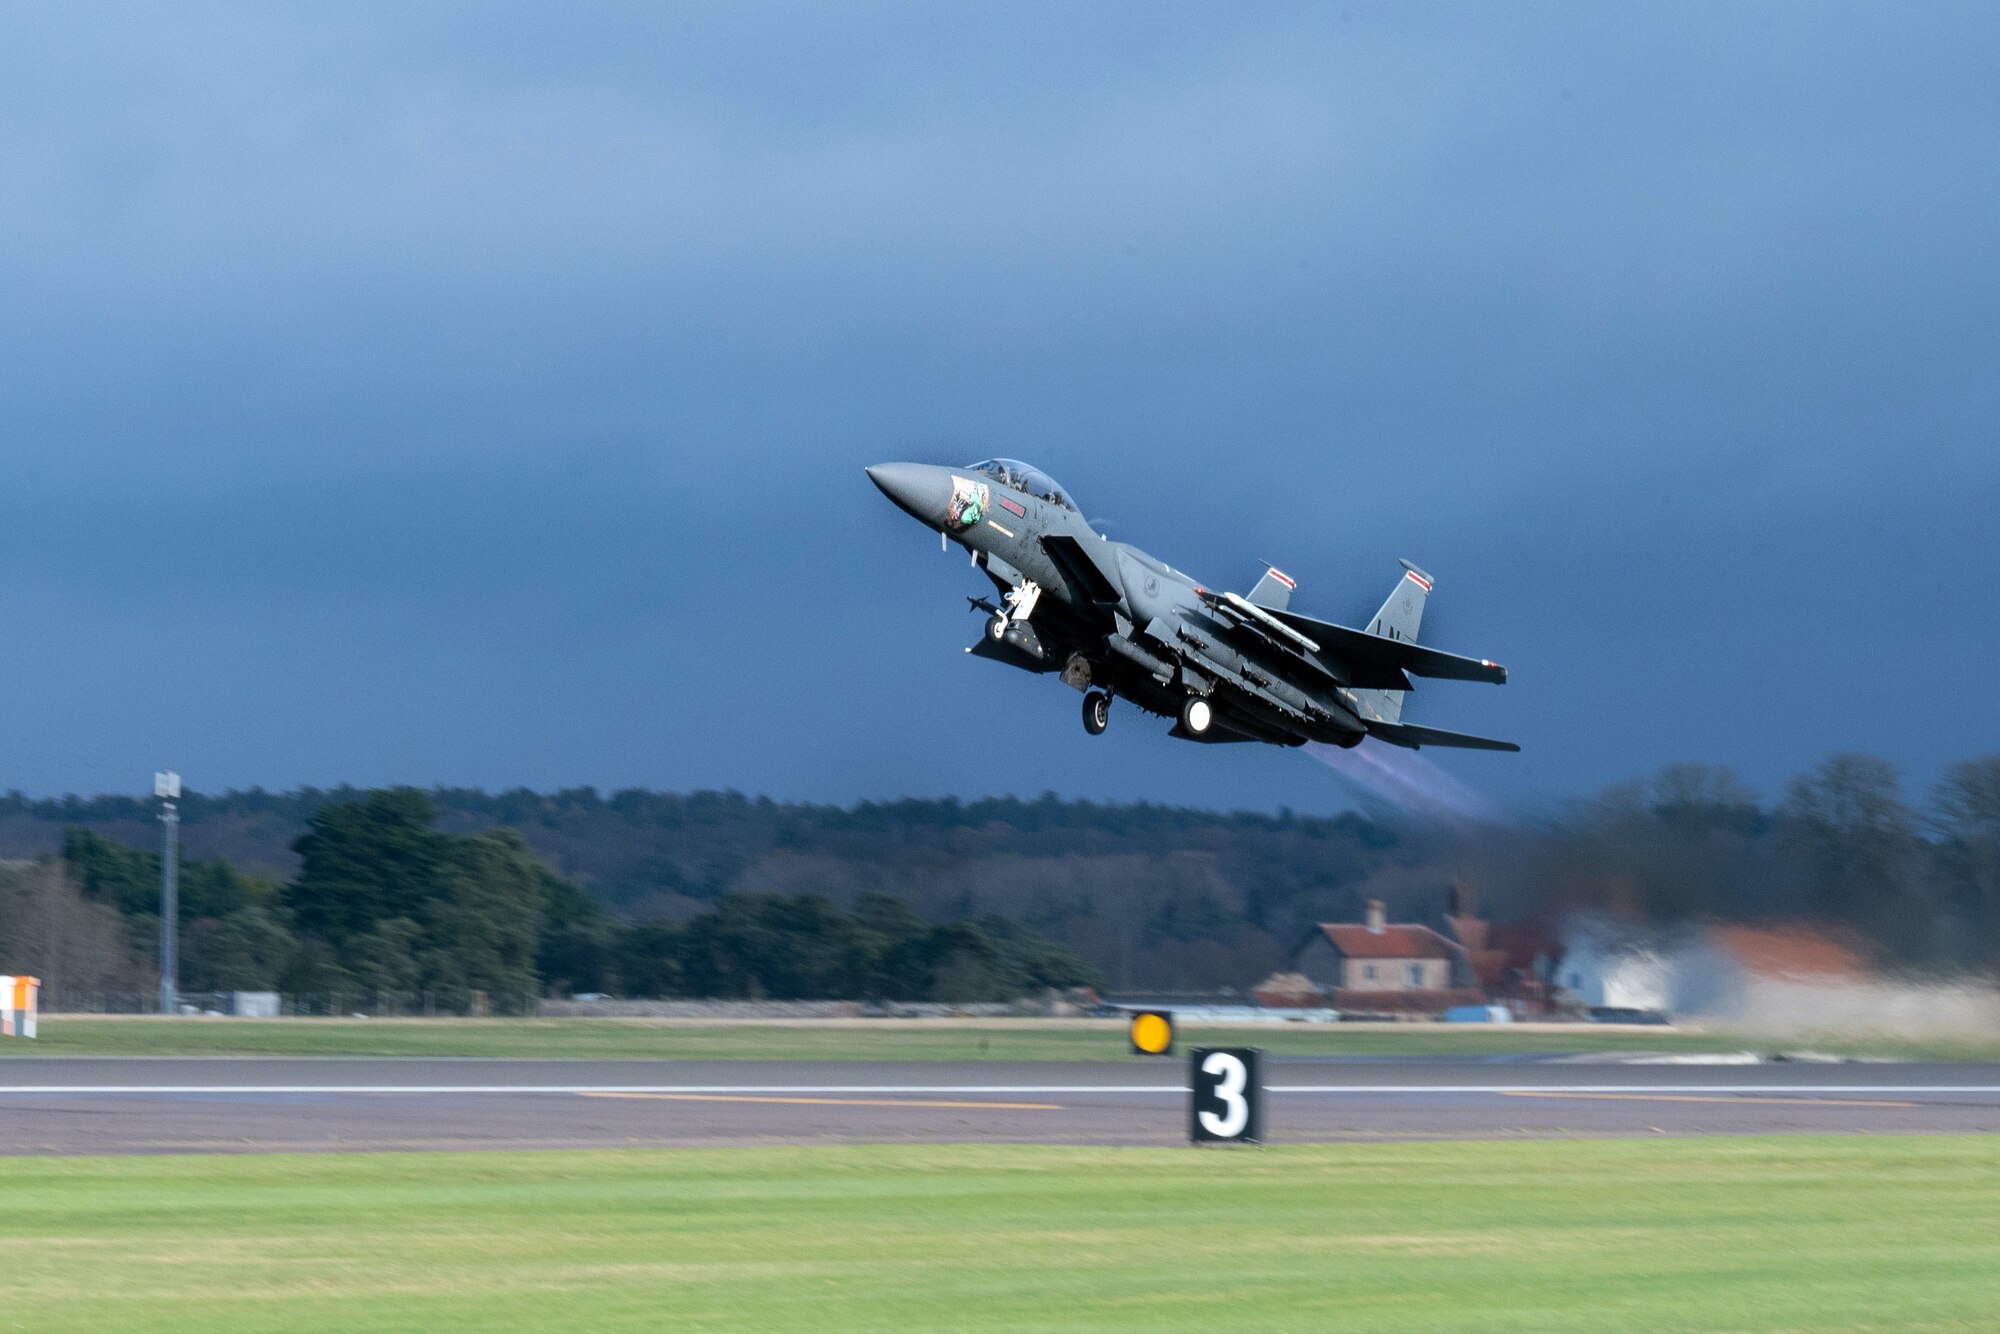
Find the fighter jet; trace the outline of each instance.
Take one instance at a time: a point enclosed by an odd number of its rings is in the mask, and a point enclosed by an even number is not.
[[[1413,677],[1505,683],[1508,671],[1491,661],[1455,656],[1417,643],[1418,629],[1434,580],[1408,561],[1388,598],[1364,630],[1317,620],[1289,610],[1295,580],[1270,566],[1245,594],[1213,590],[1136,547],[1098,533],[1048,474],[1014,459],[991,459],[962,468],[887,462],[865,470],[877,487],[909,515],[966,549],[999,598],[968,597],[971,607],[988,614],[983,635],[967,652],[1031,672],[1053,674],[1083,694],[1083,724],[1092,736],[1106,731],[1114,698],[1175,721],[1171,735],[1200,742],[1258,741],[1293,747],[1312,740],[1349,748],[1369,737],[1411,749],[1435,746],[1518,752],[1512,743],[1406,723],[1401,719]]]

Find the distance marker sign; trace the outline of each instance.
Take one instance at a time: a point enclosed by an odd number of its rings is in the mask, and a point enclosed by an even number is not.
[[[1190,1062],[1190,1139],[1196,1143],[1261,1143],[1264,1135],[1264,1090],[1261,1079],[1261,1050],[1253,1048],[1194,1049]]]

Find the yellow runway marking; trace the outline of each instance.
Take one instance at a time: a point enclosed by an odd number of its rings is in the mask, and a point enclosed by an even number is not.
[[[1907,1108],[1919,1106],[1916,1102],[1899,1101],[1819,1098],[1795,1098],[1747,1095],[1636,1094],[1526,1090],[1505,1090],[1503,1096],[1541,1098],[1694,1102],[1752,1105],[1796,1105],[1887,1108]]]
[[[770,1096],[595,1091],[580,1093],[583,1097],[705,1102],[872,1107],[898,1107],[944,1109],[1058,1110],[1064,1109],[1059,1104],[1015,1102],[866,1099]]]

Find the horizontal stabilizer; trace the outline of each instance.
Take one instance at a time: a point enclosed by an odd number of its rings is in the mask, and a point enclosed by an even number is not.
[[[1317,643],[1323,655],[1348,663],[1352,670],[1351,685],[1370,688],[1407,689],[1409,684],[1400,675],[1434,679],[1462,680],[1504,684],[1508,677],[1507,669],[1497,663],[1450,654],[1409,641],[1391,639],[1284,611],[1271,614]]]
[[[1389,743],[1414,750],[1428,746],[1507,752],[1519,752],[1521,748],[1515,743],[1409,724],[1370,722],[1368,728],[1370,735]]]

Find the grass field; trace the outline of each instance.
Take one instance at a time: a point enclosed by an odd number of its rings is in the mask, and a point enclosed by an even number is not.
[[[1092,1060],[1124,1058],[1128,1049],[1122,1025],[1059,1021],[995,1024],[977,1022],[717,1023],[607,1019],[393,1020],[312,1019],[280,1020],[164,1019],[148,1017],[44,1017],[36,1042],[0,1041],[0,1057],[35,1055],[257,1055],[442,1057],[907,1060]],[[1187,1026],[1182,1032],[1184,1042],[1260,1046],[1275,1055],[1456,1055],[1626,1051],[1681,1052],[1776,1051],[1804,1046],[1845,1053],[1945,1060],[2000,1059],[2000,1044],[1844,1040],[1785,1042],[1652,1030],[1607,1031],[1584,1024],[1555,1033],[1481,1027],[1447,1028],[1353,1025]]]
[[[1380,1331],[1970,1330],[1994,1327],[2000,1295],[2000,1138],[1856,1138],[1386,1144],[1203,1151],[982,1146],[570,1153],[7,1159],[0,1169],[0,1328],[142,1330],[1254,1329]]]

